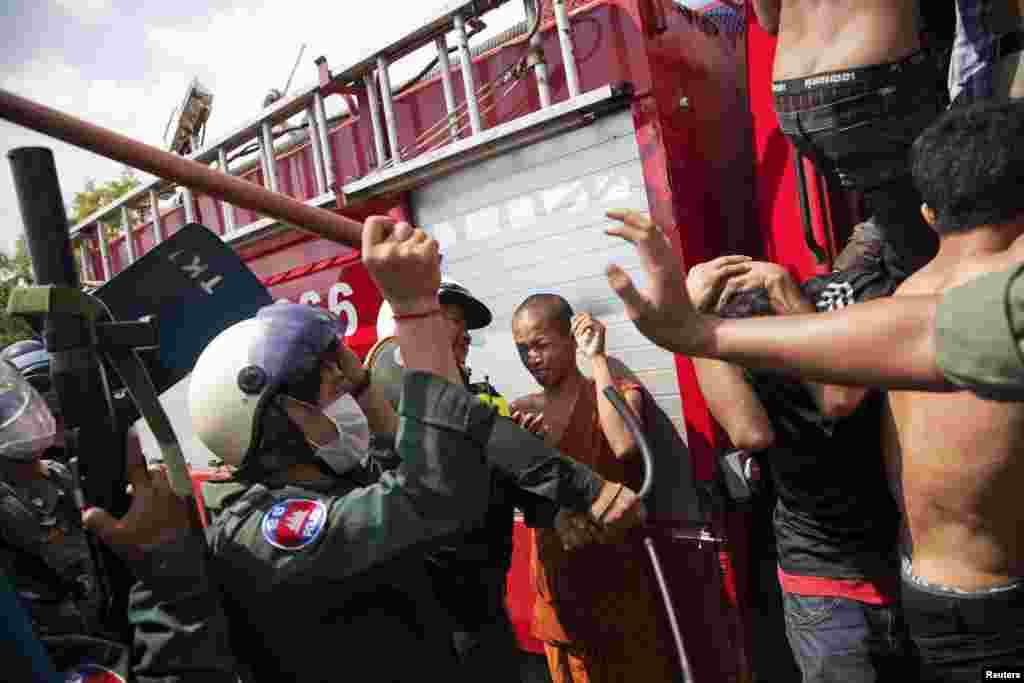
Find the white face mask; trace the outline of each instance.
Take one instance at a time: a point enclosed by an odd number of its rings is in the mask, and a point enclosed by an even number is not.
[[[324,413],[335,425],[339,435],[337,439],[317,449],[317,456],[321,459],[337,474],[343,474],[361,465],[367,456],[370,438],[370,432],[366,418],[356,401],[350,395],[346,394],[322,409]]]

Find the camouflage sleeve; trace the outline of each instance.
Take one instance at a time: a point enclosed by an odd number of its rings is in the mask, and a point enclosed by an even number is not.
[[[604,480],[589,467],[563,456],[539,438],[520,428],[509,419],[498,416],[484,452],[487,463],[501,481],[511,503],[523,512],[527,525],[535,528],[552,526],[555,515],[560,507],[566,507],[579,511],[587,511],[599,495]],[[394,449],[394,442],[374,435],[371,439],[369,459],[379,472],[396,469],[400,461]]]
[[[587,511],[597,498],[605,481],[587,466],[562,455],[536,436],[523,429],[510,419],[498,417],[486,449],[487,462],[503,480],[511,483],[512,503],[523,511],[526,523],[532,527],[551,527],[556,513],[561,506],[582,512]]]
[[[1004,272],[985,275],[945,293],[938,307],[935,332],[937,365],[951,382],[961,387],[969,389],[984,398],[1006,401],[1024,401],[1024,355],[1021,342],[1024,333],[1024,268],[1024,263]]]
[[[482,518],[489,499],[489,473],[482,454],[494,421],[494,411],[477,400],[464,388],[425,372],[405,372],[399,413],[400,421],[395,443],[398,468],[384,472],[376,483],[338,495],[284,499],[267,495],[254,504],[235,528],[217,541],[218,557],[231,545],[231,553],[257,558],[257,567],[272,572],[276,582],[299,576],[305,581],[353,576],[430,541],[457,532]]]
[[[215,585],[204,569],[207,563],[199,561],[204,549],[200,539],[193,535],[184,535],[173,542],[162,545],[149,551],[143,560],[131,563],[138,580],[131,593],[128,618],[134,629],[133,680],[140,683],[176,683],[180,682],[219,683],[238,680],[235,660],[230,650],[227,623]]]

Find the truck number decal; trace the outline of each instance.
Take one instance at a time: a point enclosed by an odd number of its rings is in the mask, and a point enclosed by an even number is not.
[[[359,318],[356,306],[347,298],[354,295],[354,289],[346,282],[337,282],[331,286],[328,292],[328,301],[327,308],[333,313],[346,321],[346,328],[344,336],[349,337],[357,332],[359,324]],[[323,302],[320,295],[315,289],[299,295],[298,303],[313,305],[319,305]],[[277,302],[289,302],[288,298],[280,298]]]

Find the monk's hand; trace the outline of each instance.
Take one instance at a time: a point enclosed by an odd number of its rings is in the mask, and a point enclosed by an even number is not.
[[[592,359],[605,354],[605,348],[606,328],[604,324],[597,320],[590,313],[579,313],[574,316],[571,322],[571,332],[577,343],[577,348],[588,358]]]
[[[629,275],[617,265],[609,265],[606,274],[609,284],[625,305],[626,313],[640,332],[658,346],[674,352],[693,355],[709,348],[711,332],[710,322],[698,314],[686,288],[682,271],[668,239],[659,227],[644,214],[631,210],[611,210],[606,215],[620,223],[604,231],[609,235],[620,237],[635,245],[649,280],[649,286],[643,291],[638,290]]]
[[[646,518],[646,509],[637,494],[630,488],[618,483],[606,482],[599,493],[597,500],[593,503],[589,512],[591,519],[602,527],[601,542],[614,543],[622,541],[629,530],[643,523]]]
[[[396,315],[413,315],[432,311],[438,308],[437,292],[440,284],[440,255],[438,243],[425,232],[404,222],[397,222],[386,216],[372,216],[365,221],[362,237],[362,260],[373,280],[391,306]]]
[[[585,546],[603,541],[604,533],[602,527],[589,514],[576,512],[562,507],[556,515],[554,522],[554,528],[565,550],[570,552]]]
[[[126,468],[133,494],[130,506],[126,514],[118,520],[104,509],[93,507],[84,510],[82,516],[83,526],[94,533],[107,545],[126,560],[138,560],[151,548],[171,541],[189,528],[191,518],[187,500],[177,497],[171,488],[165,468],[147,467],[137,440],[131,440],[127,449]]]
[[[719,300],[722,291],[730,279],[747,273],[750,269],[751,258],[743,255],[725,255],[697,265],[690,268],[686,277],[686,287],[688,294],[696,309],[701,312],[711,312]]]

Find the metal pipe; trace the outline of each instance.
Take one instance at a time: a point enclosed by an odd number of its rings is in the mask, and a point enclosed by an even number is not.
[[[113,269],[105,233],[105,227],[101,222],[97,222],[96,225],[98,243],[101,259],[101,263],[103,270],[103,280],[105,281],[113,277]]]
[[[186,223],[191,223],[196,222],[195,202],[192,190],[188,186],[184,187],[182,196]]]
[[[173,182],[190,186],[207,194],[230,202],[235,205],[287,222],[297,228],[354,248],[361,247],[362,223],[334,212],[308,205],[281,194],[270,192],[256,184],[211,169],[205,165],[145,144],[0,89],[0,119],[9,121]]]
[[[652,490],[655,475],[653,451],[638,418],[613,385],[604,389],[603,394],[623,420],[639,448],[645,467],[645,476],[640,490],[636,495],[642,500],[648,499]],[[683,683],[690,683],[694,681],[692,669],[684,644],[673,600],[652,538],[648,535],[643,539],[655,576],[667,615],[682,676]]]
[[[387,136],[392,161],[397,164],[401,161],[401,151],[398,146],[397,133],[397,127],[395,115],[387,60],[383,57],[377,57],[377,70],[379,75]]]
[[[795,153],[794,161],[797,179],[798,192],[806,245],[814,256],[818,264],[824,264],[827,260],[826,254],[817,242],[814,234],[813,221],[809,200],[806,174],[804,166],[804,157],[797,149]]]
[[[56,284],[77,288],[80,282],[75,271],[67,227],[67,217],[60,190],[54,159],[50,149],[38,147],[23,147],[11,150],[7,155],[11,169],[20,210],[25,228],[24,235],[30,258],[35,281],[40,284]]]
[[[268,187],[268,179],[270,175],[269,165],[267,151],[263,136],[262,126],[260,126],[257,132],[257,136],[259,160],[262,176],[262,182],[264,187]]]
[[[442,35],[435,40],[438,54],[438,63],[441,76],[450,136],[453,141],[458,140],[458,120],[455,101],[454,88],[451,76],[451,67],[448,55],[448,49],[446,38]]]
[[[372,128],[373,141],[377,159],[377,164],[378,168],[383,167],[386,161],[383,133],[381,129],[378,106],[376,86],[371,72],[364,77],[364,83],[366,88]]]
[[[235,230],[234,213],[233,207],[227,201],[222,201],[222,211],[225,229],[225,233],[229,233]],[[227,175],[231,175],[226,150],[222,147],[218,147],[218,161],[221,172]]]
[[[159,199],[158,193],[154,190],[149,190],[149,198],[151,209],[155,244],[159,244],[164,240],[164,236],[162,222],[162,218],[160,214]]]
[[[482,131],[482,124],[477,99],[472,57],[468,44],[468,40],[463,17],[457,13],[453,18],[458,47],[466,101],[472,133],[476,134]]]
[[[543,58],[542,40],[539,29],[531,35],[529,42],[530,57],[528,63],[532,63],[532,67],[537,85],[541,108],[545,108],[551,105],[551,94],[547,66]],[[527,26],[533,26],[535,22],[540,21],[538,0],[524,0],[524,4],[527,22]]]
[[[268,120],[261,123],[261,139],[263,146],[266,162],[266,167],[265,186],[273,192],[278,192],[278,184],[276,174],[276,160],[274,154],[274,139],[272,131],[272,125]]]
[[[325,191],[329,190],[334,187],[336,180],[333,162],[333,153],[330,144],[328,127],[323,96],[318,91],[314,97],[314,107],[321,149],[323,155],[325,175]],[[350,116],[355,116],[355,108],[350,105]]]
[[[327,188],[319,127],[314,108],[312,104],[307,109],[306,119],[308,127],[308,131],[313,157],[317,194],[318,195],[325,193]]]
[[[579,76],[574,51],[571,26],[564,0],[554,0],[553,5],[556,23],[568,90],[570,99],[580,95]]]
[[[88,244],[86,239],[82,238],[78,240],[79,266],[79,276],[81,281],[91,281],[95,279],[92,272],[91,261],[89,254]]]
[[[129,263],[134,263],[137,259],[137,255],[134,242],[129,210],[127,206],[121,206],[121,215],[127,248]]]

